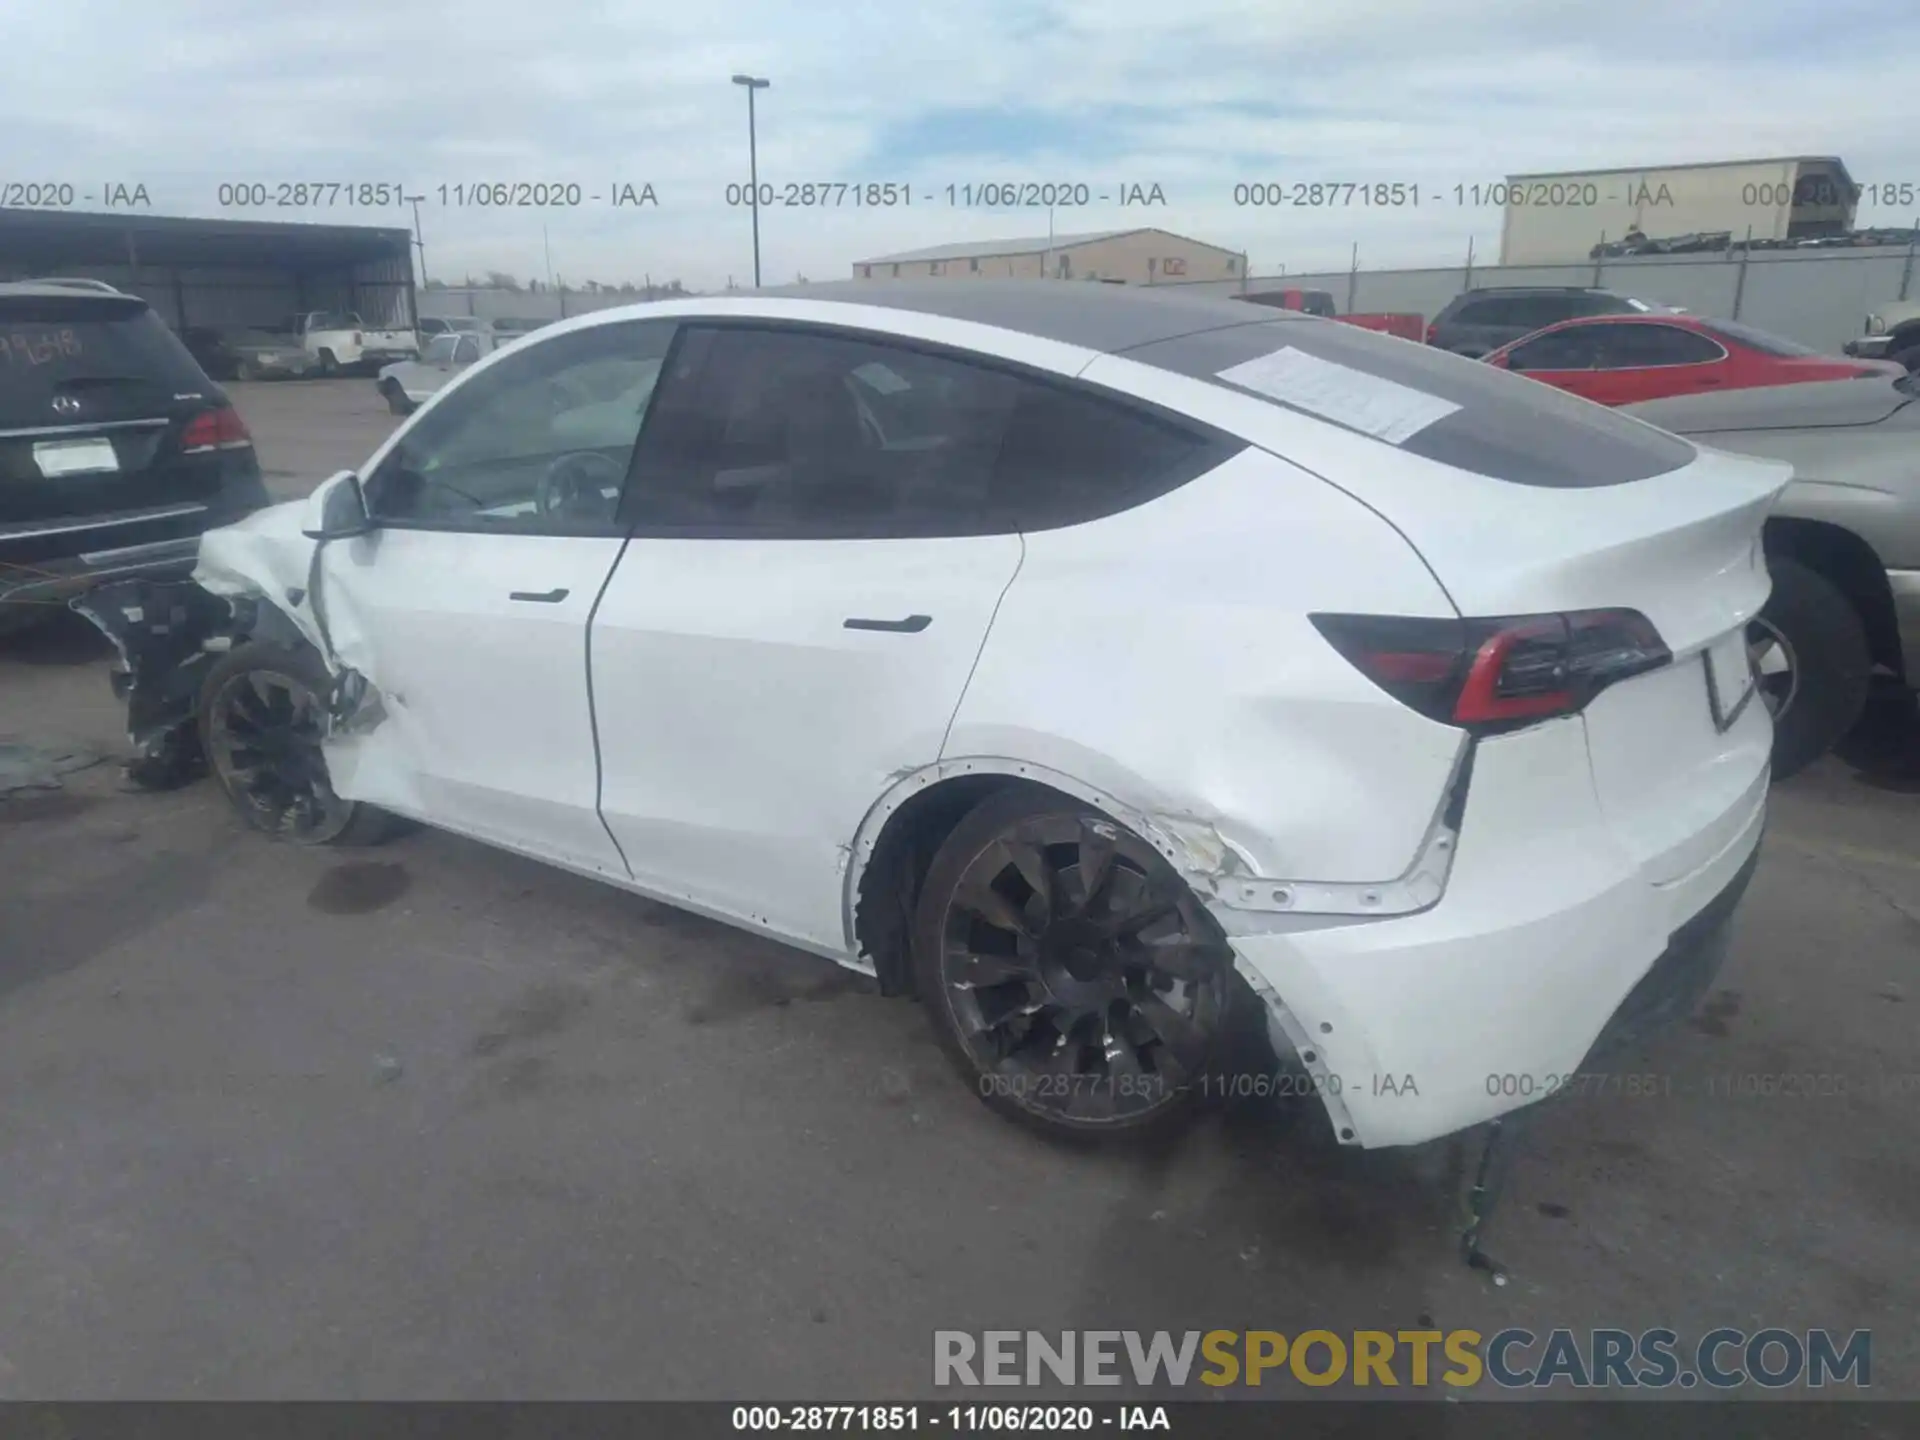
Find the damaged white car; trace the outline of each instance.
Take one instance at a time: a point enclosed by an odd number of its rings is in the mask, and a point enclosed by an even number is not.
[[[1769,592],[1760,528],[1790,469],[1709,451],[1584,401],[1460,358],[1312,317],[1156,290],[935,282],[828,286],[634,306],[576,318],[482,361],[432,398],[359,470],[205,538],[194,582],[109,585],[83,604],[121,648],[140,776],[165,785],[205,764],[248,822],[306,844],[372,840],[395,814],[477,838],[821,953],[923,1001],[944,1047],[988,1104],[1058,1132],[1130,1131],[1206,1096],[1229,1013],[1249,1004],[1346,1144],[1398,1146],[1461,1130],[1550,1094],[1613,1040],[1689,1007],[1711,981],[1765,824],[1770,732],[1742,635]]]

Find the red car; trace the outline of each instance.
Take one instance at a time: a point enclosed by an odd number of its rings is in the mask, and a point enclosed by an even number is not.
[[[1610,406],[1699,392],[1904,373],[1902,367],[1891,362],[1829,357],[1789,340],[1730,321],[1680,314],[1621,314],[1575,319],[1544,327],[1489,354],[1484,361]]]

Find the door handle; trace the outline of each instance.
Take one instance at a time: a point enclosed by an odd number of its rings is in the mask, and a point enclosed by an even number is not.
[[[918,633],[926,629],[931,623],[932,617],[922,614],[914,614],[898,620],[885,620],[861,617],[849,617],[844,622],[844,629],[905,633]]]
[[[546,592],[532,592],[520,591],[510,592],[510,600],[517,601],[539,603],[556,603],[565,599],[570,591],[565,588],[557,588]]]

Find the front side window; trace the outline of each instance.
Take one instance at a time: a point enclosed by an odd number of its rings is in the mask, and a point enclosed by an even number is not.
[[[457,338],[452,362],[459,364],[468,364],[478,361],[481,357],[480,341],[474,336],[468,335]]]
[[[365,485],[369,511],[378,522],[426,528],[558,534],[613,534],[615,513],[635,443],[675,329],[675,322],[657,320],[601,325],[529,347],[474,375],[408,430]]]
[[[429,342],[423,357],[427,362],[437,364],[452,364],[460,341],[457,337],[449,333],[437,336]]]
[[[1552,371],[1589,369],[1599,364],[1600,350],[1595,325],[1580,325],[1544,334],[1517,346],[1508,356],[1507,368],[1516,371]]]
[[[1006,533],[1077,523],[1139,504],[1226,457],[1215,441],[1112,400],[956,356],[819,330],[728,328],[699,332],[703,360],[697,381],[672,385],[638,458],[630,503],[635,520],[649,532],[773,538],[855,538]]]

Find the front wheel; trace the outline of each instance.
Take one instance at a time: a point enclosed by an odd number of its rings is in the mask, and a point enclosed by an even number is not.
[[[372,807],[339,797],[332,789],[322,748],[329,675],[315,652],[256,641],[235,648],[211,668],[202,686],[199,713],[200,740],[207,764],[234,808],[254,829],[302,845],[360,845],[376,843],[390,831],[390,816]]]
[[[1209,1072],[1228,1035],[1234,975],[1230,950],[1209,916],[1164,858],[1143,839],[1091,808],[1047,792],[1017,788],[991,795],[964,818],[936,853],[917,905],[912,945],[918,988],[944,1050],[984,1103],[1003,1114],[1055,1136],[1084,1137],[1154,1129],[1184,1113],[1209,1084]]]
[[[1801,771],[1839,742],[1861,717],[1870,685],[1872,664],[1863,621],[1847,597],[1825,576],[1793,560],[1769,559],[1773,590],[1762,612],[1748,630],[1748,644],[1763,699],[1772,713],[1775,730],[1772,765],[1774,779],[1784,779]]]
[[[1910,374],[1920,372],[1920,341],[1908,341],[1905,347],[1889,355],[1891,360],[1902,365]]]
[[[381,386],[381,391],[386,400],[390,413],[397,416],[406,416],[411,414],[415,408],[398,382],[389,381]]]

